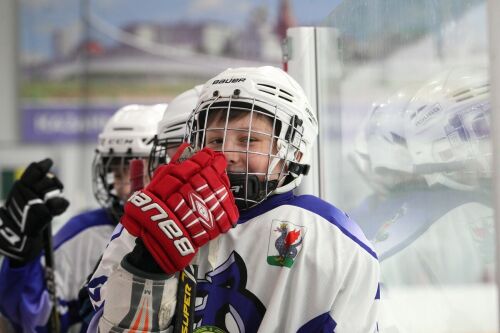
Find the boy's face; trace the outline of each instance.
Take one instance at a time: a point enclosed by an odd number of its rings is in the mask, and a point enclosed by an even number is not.
[[[273,126],[271,117],[254,113],[251,120],[250,112],[246,112],[228,120],[227,129],[225,132],[226,119],[225,114],[221,112],[221,116],[216,115],[208,121],[206,131],[205,146],[217,151],[223,151],[228,163],[227,171],[231,173],[247,173],[247,163],[248,165],[248,173],[257,175],[258,179],[261,181],[265,180],[268,169],[272,159],[270,155],[276,155],[276,141],[273,137]],[[278,179],[282,163],[281,162],[276,165],[266,180],[271,180]],[[250,119],[252,122],[250,131]]]
[[[127,162],[127,166],[112,166],[113,182],[113,187],[116,192],[116,194],[120,199],[125,201],[128,197],[130,190],[131,186],[130,181],[130,171]]]
[[[131,194],[130,170],[129,161],[124,161],[117,165],[112,165],[111,170],[113,178],[113,188],[116,194],[121,200],[126,201],[132,193]],[[149,184],[150,180],[148,173],[144,171],[143,185],[146,186]],[[141,159],[143,166],[143,170],[147,170],[147,159]]]

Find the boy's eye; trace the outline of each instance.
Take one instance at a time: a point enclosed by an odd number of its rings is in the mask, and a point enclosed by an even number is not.
[[[256,138],[252,137],[248,138],[249,137],[244,137],[240,139],[240,143],[241,142],[245,143],[248,142],[252,143],[258,141]]]
[[[214,145],[219,145],[223,143],[223,139],[221,138],[212,138],[207,141],[207,144]]]

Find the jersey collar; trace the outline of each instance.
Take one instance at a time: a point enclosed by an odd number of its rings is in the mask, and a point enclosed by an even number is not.
[[[280,194],[273,195],[269,197],[261,203],[254,207],[250,209],[240,212],[240,217],[238,221],[238,225],[244,223],[253,218],[284,204],[285,204],[295,197],[292,190],[291,191]]]

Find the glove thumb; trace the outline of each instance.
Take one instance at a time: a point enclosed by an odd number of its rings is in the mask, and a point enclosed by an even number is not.
[[[190,158],[195,152],[194,148],[188,143],[187,144],[186,142],[181,144],[171,159],[170,163],[176,164],[179,163],[183,162],[185,160]]]
[[[63,197],[62,196],[58,196],[48,199],[45,203],[49,211],[52,216],[56,216],[60,215],[65,212],[69,205],[69,201]]]

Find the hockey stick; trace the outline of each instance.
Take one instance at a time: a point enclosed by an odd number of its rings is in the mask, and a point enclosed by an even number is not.
[[[52,227],[50,223],[49,223],[43,232],[44,247],[45,269],[45,276],[47,289],[49,293],[50,299],[52,303],[52,307],[51,312],[47,326],[49,332],[60,333],[60,324],[59,315],[57,309],[57,300],[56,289],[55,276],[54,274],[55,270],[53,257],[52,234]]]
[[[173,329],[173,333],[193,333],[194,313],[196,296],[198,264],[189,264],[184,270],[179,273],[178,281],[177,294],[176,308],[175,312],[176,316]],[[192,147],[187,146],[179,156],[174,156],[171,163],[179,163],[189,158],[196,152]]]
[[[197,265],[192,264],[187,266],[184,270],[179,273],[177,292],[177,298],[175,314],[175,320],[173,329],[173,333],[193,333],[194,314],[196,290]],[[131,193],[140,190],[144,187],[144,165],[142,160],[138,159],[134,159],[130,161],[130,173]],[[193,155],[193,151],[186,149],[186,154],[181,158],[186,159]]]
[[[193,264],[187,266],[184,270],[180,272],[178,280],[177,297],[175,314],[176,314],[173,333],[192,333],[193,331],[194,315],[197,281],[196,281],[198,266]]]

